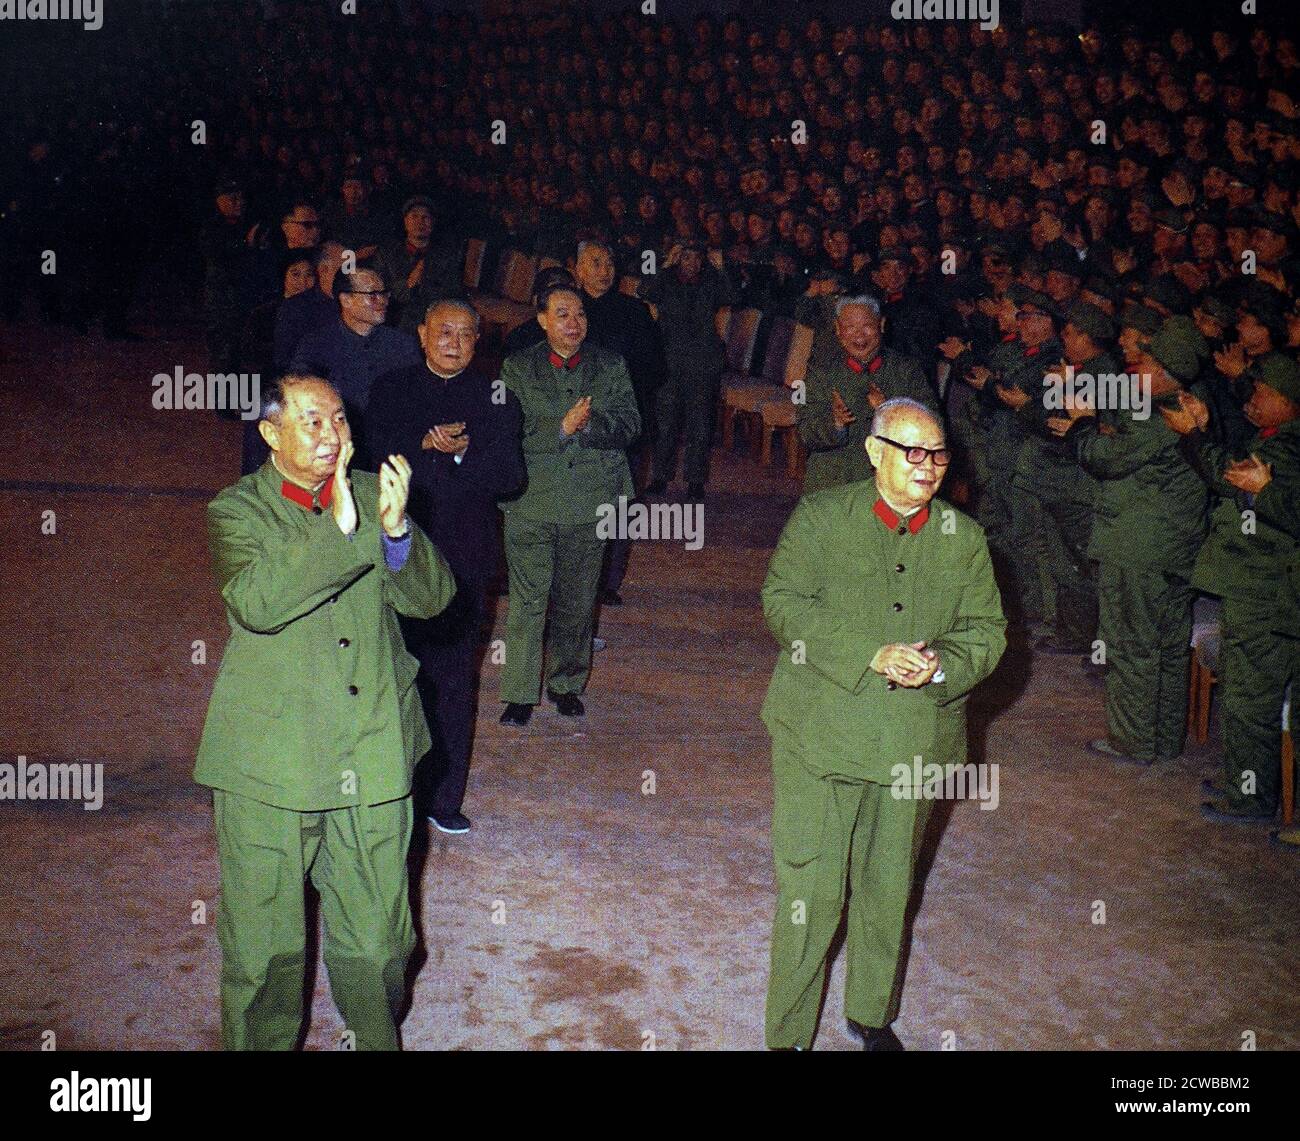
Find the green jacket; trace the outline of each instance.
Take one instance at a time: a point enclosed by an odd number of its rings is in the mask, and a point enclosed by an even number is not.
[[[806,758],[819,774],[891,784],[891,768],[921,755],[924,762],[966,764],[965,702],[971,690],[995,668],[1005,647],[1005,621],[982,528],[970,518],[947,505],[931,504],[929,519],[913,534],[905,523],[901,536],[874,512],[878,493],[873,479],[827,490],[802,498],[782,533],[761,592],[766,619],[781,648],[762,709],[763,720],[773,737],[788,733],[800,741]],[[923,641],[938,652],[945,680],[916,689],[892,688],[869,666],[882,644]]]
[[[414,763],[430,748],[430,737],[414,683],[419,663],[405,650],[396,614],[430,618],[445,609],[454,592],[454,581],[445,561],[413,523],[411,548],[402,570],[394,574],[386,567],[377,512],[378,476],[360,471],[350,473],[359,526],[351,538],[342,534],[328,509],[317,515],[281,495],[282,477],[270,461],[219,494],[208,506],[208,523],[215,574],[225,604],[230,633],[210,701],[194,773],[198,783],[287,809],[313,811],[386,802],[409,794]]]
[[[804,494],[872,477],[873,472],[864,445],[874,415],[868,398],[871,382],[875,382],[887,398],[908,396],[939,412],[936,395],[918,364],[912,358],[885,347],[879,354],[859,372],[849,366],[843,349],[834,357],[828,356],[807,371],[804,403],[796,406],[797,431],[808,451]],[[837,390],[856,419],[844,429],[836,429],[832,413],[832,390]]]
[[[1222,471],[1236,457],[1199,433],[1187,439],[1198,468],[1218,498],[1211,517],[1210,530],[1196,562],[1191,584],[1196,588],[1222,597],[1269,601],[1278,597],[1278,589],[1296,558],[1296,533],[1286,528],[1300,522],[1295,496],[1300,480],[1300,421],[1291,421],[1267,439],[1256,434],[1245,449],[1245,455],[1255,454],[1273,469],[1273,479],[1258,496],[1247,495],[1222,479]],[[1246,532],[1244,511],[1254,512],[1251,534]]]
[[[1018,413],[1029,434],[1021,448],[1013,476],[1014,483],[1031,491],[1043,501],[1095,505],[1098,487],[1096,478],[1077,461],[1074,448],[1062,438],[1055,436],[1047,425],[1047,419],[1065,415],[1064,411],[1046,407],[1043,388]],[[1078,367],[1077,372],[1094,376],[1120,373],[1120,367],[1109,354],[1103,352]],[[1111,418],[1105,415],[1103,423]]]
[[[507,357],[499,377],[520,402],[523,418],[522,448],[527,470],[527,486],[520,496],[501,505],[507,516],[572,525],[597,522],[599,505],[615,503],[619,495],[632,496],[634,491],[625,451],[641,432],[640,415],[624,359],[588,341],[581,346],[578,364],[570,370],[550,364],[550,345],[545,341]],[[566,438],[560,433],[563,417],[581,396],[592,396],[592,411],[587,429]]]
[[[1168,427],[1157,409],[1161,401],[1153,399],[1149,417],[1141,420],[1121,411],[1108,420],[1114,434],[1100,433],[1096,417],[1084,417],[1075,422],[1066,437],[1075,447],[1080,464],[1100,481],[1088,554],[1099,561],[1115,560],[1189,575],[1205,531],[1207,492],[1203,481],[1189,465],[1179,445],[1179,436]]]

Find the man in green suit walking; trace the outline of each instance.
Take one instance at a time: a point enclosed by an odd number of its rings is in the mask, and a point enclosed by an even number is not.
[[[829,949],[842,917],[848,888],[846,1016],[869,1050],[902,1049],[889,1025],[898,1014],[905,913],[930,802],[898,769],[912,773],[915,759],[942,765],[966,763],[965,702],[971,690],[994,669],[1005,647],[1005,622],[983,531],[972,519],[949,507],[930,511],[950,459],[941,421],[926,405],[901,397],[877,407],[866,442],[875,477],[804,496],[796,508],[774,552],[762,594],[767,623],[782,646],[761,713],[773,742],[774,804],[772,834],[778,889],[766,1017],[766,1042],[772,1048],[810,1049],[829,962]]]
[[[602,506],[617,509],[617,497],[635,495],[625,452],[640,433],[640,416],[624,358],[592,344],[585,344],[587,321],[581,296],[574,287],[561,285],[543,289],[538,298],[538,319],[547,340],[506,358],[499,378],[521,403],[527,484],[521,496],[503,504],[505,545],[510,591],[500,697],[507,703],[500,722],[522,727],[540,699],[544,636],[549,605],[551,622],[545,637],[547,694],[562,716],[584,716],[581,694],[589,677],[595,604],[606,538],[599,529]]]
[[[288,376],[266,393],[259,429],[272,454],[263,466],[217,496],[207,507],[211,551],[231,630],[198,749],[195,780],[212,789],[222,890],[217,930],[223,958],[221,982],[223,1042],[228,1049],[289,1049],[301,1032],[306,937],[303,883],[309,876],[321,895],[325,959],[333,996],[356,1048],[396,1049],[405,969],[415,938],[408,904],[406,862],[412,826],[411,772],[431,741],[414,684],[419,664],[404,649],[396,614],[431,619],[451,601],[455,583],[443,558],[405,515],[411,469],[403,456],[390,456],[377,474],[347,472],[353,446],[342,400],[320,377]]]

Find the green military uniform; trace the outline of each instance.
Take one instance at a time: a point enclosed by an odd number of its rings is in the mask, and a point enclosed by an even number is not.
[[[984,538],[980,526],[953,508],[923,509],[904,522],[883,503],[872,479],[804,496],[785,528],[771,562],[762,593],[766,621],[782,646],[761,713],[773,741],[774,797],[773,846],[779,894],[772,941],[765,1038],[770,1047],[811,1047],[828,965],[828,955],[849,890],[845,1013],[863,1026],[884,1027],[897,1015],[904,919],[928,801],[891,796],[895,765],[966,763],[965,701],[971,689],[994,669],[1005,646],[1005,624]],[[869,668],[882,644],[923,641],[938,653],[944,679],[916,689],[898,687]]]
[[[1279,584],[1288,582],[1288,569],[1296,560],[1296,541],[1285,525],[1295,523],[1296,502],[1284,502],[1300,481],[1300,419],[1256,434],[1244,451],[1272,467],[1274,477],[1258,496],[1251,496],[1222,479],[1223,468],[1236,457],[1198,432],[1188,440],[1195,449],[1199,468],[1219,497],[1211,518],[1209,534],[1194,567],[1192,586],[1223,599],[1220,670],[1225,777],[1228,804],[1232,809],[1272,815],[1278,804],[1281,745],[1281,711],[1288,683],[1296,676],[1296,642],[1278,631]],[[1252,370],[1255,378],[1300,402],[1300,369],[1285,356],[1275,353],[1261,359]],[[1255,774],[1255,793],[1242,793],[1243,773]]]
[[[716,409],[718,385],[725,361],[725,348],[717,333],[716,314],[721,307],[738,304],[739,294],[728,276],[707,263],[694,283],[681,282],[671,270],[642,279],[641,296],[655,305],[658,323],[663,336],[666,373],[655,394],[655,438],[653,442],[653,480],[669,483],[676,475],[678,440],[683,439],[683,471],[689,485],[703,484],[707,479],[709,454]]]
[[[1022,535],[1028,550],[1042,562],[1038,569],[1047,591],[1044,602],[1055,618],[1055,644],[1062,649],[1090,650],[1096,632],[1097,612],[1096,584],[1087,554],[1097,494],[1097,480],[1079,464],[1071,447],[1049,430],[1046,420],[1066,414],[1057,408],[1049,408],[1040,394],[1021,409],[1020,414],[1030,433],[1021,448],[1012,477],[1012,502],[1016,519],[1038,525],[1034,536]],[[1069,312],[1069,322],[1098,341],[1112,338],[1115,330],[1108,317],[1093,306],[1078,302]],[[1121,371],[1111,354],[1102,352],[1079,365],[1075,372],[1096,378]]]
[[[993,374],[980,395],[985,410],[984,440],[987,483],[980,500],[980,516],[988,531],[990,545],[1006,584],[1016,616],[1028,621],[1040,619],[1053,608],[1046,595],[1041,569],[1044,560],[1042,542],[1047,520],[1036,500],[1016,495],[1013,485],[1014,473],[1035,421],[1029,410],[1042,405],[1043,376],[1060,361],[1063,349],[1056,337],[1031,347],[1017,340],[1014,352],[999,353],[1000,371]],[[1019,410],[1008,407],[996,395],[996,384],[1019,389],[1027,393],[1031,400]]]
[[[302,884],[309,875],[320,893],[325,928],[324,955],[336,1003],[359,1048],[395,1048],[405,966],[414,943],[407,891],[406,859],[411,829],[410,773],[431,742],[414,684],[419,664],[404,649],[396,614],[427,618],[441,612],[455,591],[447,564],[413,523],[409,553],[399,572],[388,570],[377,513],[378,478],[362,471],[350,475],[359,523],[351,538],[342,534],[327,508],[315,514],[270,462],[219,494],[207,508],[211,549],[231,632],[210,702],[194,774],[197,782],[212,788],[222,887],[217,933],[222,949],[222,1026],[227,1049],[288,1049],[295,1043],[301,1025],[306,938]]]
[[[868,396],[873,382],[887,398],[909,397],[938,412],[937,397],[919,365],[911,358],[883,346],[871,361],[860,362],[841,351],[835,356],[824,356],[820,363],[810,367],[806,376],[805,403],[796,406],[797,430],[808,452],[804,494],[872,477],[873,471],[864,446],[874,413]],[[857,419],[843,428],[836,428],[832,412],[832,390],[837,391]]]
[[[1141,420],[1121,411],[1110,419],[1111,434],[1100,431],[1096,417],[1081,417],[1067,435],[1081,464],[1100,481],[1088,555],[1099,562],[1099,637],[1106,651],[1106,713],[1110,745],[1133,758],[1146,762],[1176,757],[1182,752],[1185,730],[1193,592],[1190,585],[1191,568],[1205,531],[1206,488],[1184,457],[1177,436],[1159,414],[1160,403],[1175,403],[1173,396],[1153,401],[1150,417]],[[1198,367],[1193,351],[1157,335],[1150,348],[1171,374],[1193,377]]]
[[[510,591],[500,697],[507,703],[538,703],[548,600],[551,604],[551,622],[546,636],[547,690],[556,695],[581,694],[589,677],[593,618],[605,540],[597,531],[598,509],[635,494],[625,452],[640,432],[640,420],[629,374],[622,358],[587,342],[565,364],[546,341],[506,358],[500,378],[520,402],[523,418],[523,447],[528,483],[522,495],[503,504],[505,545]],[[562,419],[581,396],[592,396],[589,426],[570,437],[562,435]]]

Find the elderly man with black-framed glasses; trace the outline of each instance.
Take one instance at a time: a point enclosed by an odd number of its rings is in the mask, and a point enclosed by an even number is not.
[[[869,1051],[902,1049],[890,1025],[898,1014],[906,910],[929,810],[928,787],[913,783],[924,765],[966,765],[965,702],[971,690],[994,670],[1005,647],[1005,621],[983,531],[971,518],[948,506],[931,510],[950,460],[942,421],[924,403],[899,397],[879,404],[864,443],[874,476],[803,496],[780,538],[762,591],[765,616],[781,647],[761,714],[772,738],[774,779],[773,850],[778,885],[766,1018],[766,1045],[779,1049],[811,1049],[834,937],[847,908],[845,1015]]]

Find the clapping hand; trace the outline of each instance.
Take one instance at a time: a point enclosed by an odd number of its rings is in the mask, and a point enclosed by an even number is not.
[[[833,389],[831,395],[831,408],[833,421],[837,429],[846,427],[856,421],[856,416],[849,408],[838,391]]]
[[[1253,453],[1249,458],[1237,461],[1228,465],[1223,472],[1223,479],[1240,490],[1252,494],[1258,494],[1272,481],[1272,466],[1263,462]]]
[[[565,436],[571,436],[585,428],[590,419],[592,400],[590,396],[583,396],[575,403],[565,415],[562,421],[562,431]]]
[[[358,515],[347,472],[347,468],[355,452],[355,446],[350,440],[341,446],[337,458],[331,497],[331,510],[333,518],[344,535],[351,535],[356,531],[358,523]]]
[[[465,431],[465,422],[455,422],[434,426],[427,431],[421,442],[421,447],[425,450],[433,450],[452,455],[463,455],[469,444],[470,437]]]
[[[381,525],[390,538],[400,538],[408,529],[405,512],[409,494],[411,468],[407,460],[402,455],[389,455],[387,461],[380,466],[379,473],[380,490],[378,501],[378,509]]]

